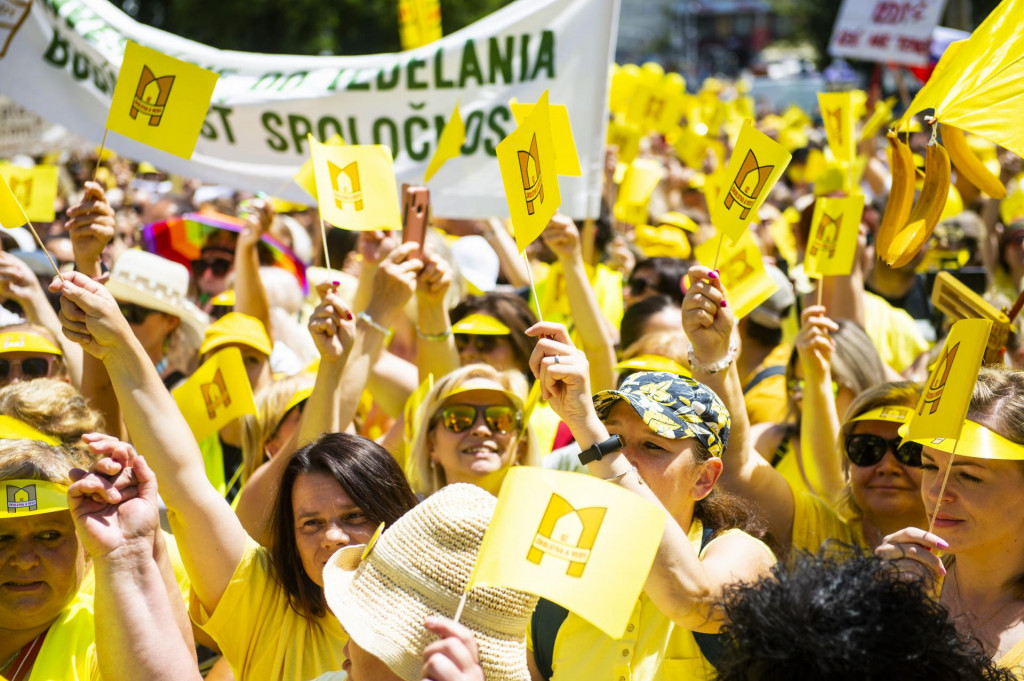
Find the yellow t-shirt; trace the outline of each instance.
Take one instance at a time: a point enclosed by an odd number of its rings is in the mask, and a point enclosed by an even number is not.
[[[80,591],[48,631],[32,668],[28,681],[97,681],[101,680],[95,649],[95,636],[92,595]]]
[[[871,549],[864,535],[862,525],[856,521],[846,521],[824,501],[808,492],[794,492],[794,513],[792,535],[792,551],[805,551],[815,554],[829,539],[867,549]]]
[[[558,630],[552,656],[552,681],[709,681],[717,677],[714,668],[702,654],[692,632],[677,626],[656,608],[647,596],[642,593],[632,612],[624,637],[613,640],[585,620],[570,612]],[[694,519],[688,534],[691,543],[702,558],[708,546],[720,537],[742,532],[728,529],[701,550],[703,527],[701,521]],[[759,542],[764,550],[774,557],[767,545]],[[528,646],[532,646],[531,636],[527,636]]]
[[[316,620],[315,624],[308,621],[290,606],[287,594],[272,576],[271,557],[267,550],[250,540],[243,556],[214,612],[207,613],[193,591],[189,610],[192,620],[216,641],[231,666],[237,681],[260,681],[268,678],[277,681],[307,681],[327,672],[340,669],[345,659],[343,652],[347,637],[336,618],[329,614]]]
[[[1016,678],[1024,680],[1024,638],[1016,644],[1001,658],[996,662],[1000,666],[1010,670]]]
[[[882,361],[898,372],[902,372],[914,362],[921,354],[929,349],[929,345],[919,330],[915,321],[906,311],[894,307],[884,299],[870,292],[864,291],[865,311],[865,331],[878,351]]]
[[[788,414],[787,389],[785,373],[765,377],[743,395],[750,424],[765,423],[782,423],[786,421]],[[744,388],[762,371],[769,367],[779,366],[784,368],[787,364],[792,350],[790,345],[784,343],[775,347],[760,365],[746,376],[741,378],[741,384]]]
[[[801,468],[792,438],[787,441],[785,452],[781,458],[775,466],[775,470],[786,479],[794,495],[806,493],[817,496],[816,492],[809,484],[804,472]]]
[[[557,262],[550,266],[545,276],[536,281],[536,292],[540,305],[544,321],[560,323],[566,326],[577,346],[581,345],[580,339],[575,331],[575,323],[569,303],[564,271],[561,263]],[[587,277],[592,287],[599,307],[603,316],[618,330],[623,314],[622,275],[600,263],[595,267],[585,266]],[[534,303],[530,300],[531,309]]]

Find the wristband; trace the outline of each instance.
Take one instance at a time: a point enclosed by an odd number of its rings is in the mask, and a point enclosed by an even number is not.
[[[578,456],[580,463],[584,466],[592,462],[597,461],[607,455],[620,450],[625,446],[620,436],[616,434],[602,442],[593,444],[591,447],[581,452]]]
[[[433,334],[424,333],[417,325],[416,330],[417,337],[424,340],[434,342],[440,342],[446,340],[452,333],[451,327],[441,333]]]
[[[374,320],[364,311],[357,314],[357,319],[364,322],[373,329],[388,337],[392,334],[392,330],[382,325]]]
[[[688,358],[691,371],[699,373],[714,374],[724,370],[731,366],[734,361],[738,351],[738,346],[734,343],[729,348],[724,358],[710,363],[702,363],[696,358],[692,344],[688,350]]]

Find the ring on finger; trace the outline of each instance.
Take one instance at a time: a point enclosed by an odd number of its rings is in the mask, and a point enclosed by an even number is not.
[[[555,355],[554,358],[554,363],[556,364],[560,364],[560,359],[558,355]]]

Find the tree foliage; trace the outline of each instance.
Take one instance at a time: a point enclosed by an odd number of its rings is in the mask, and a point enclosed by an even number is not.
[[[286,54],[368,54],[399,51],[399,41],[397,0],[216,0],[112,0],[114,4],[141,22],[217,48],[252,52]],[[446,36],[507,4],[512,0],[441,0],[442,25]]]

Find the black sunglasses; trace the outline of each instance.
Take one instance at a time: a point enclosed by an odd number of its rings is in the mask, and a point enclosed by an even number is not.
[[[889,440],[877,435],[864,433],[847,436],[845,447],[848,458],[855,465],[864,467],[874,465],[881,461],[887,450],[891,450],[896,458],[901,464],[914,467],[920,467],[923,447],[920,443],[912,442],[904,442],[901,446],[902,438],[898,437]]]
[[[648,289],[654,288],[654,285],[647,280],[641,277],[637,277],[628,281],[629,292],[631,296],[636,297],[643,295]]]
[[[129,323],[133,325],[138,325],[144,323],[149,316],[157,311],[145,307],[130,303],[120,303],[119,307],[122,314]]]
[[[217,258],[211,261],[201,259],[193,260],[191,264],[193,273],[196,278],[200,278],[207,269],[211,270],[214,276],[219,277],[224,277],[230,272],[234,264],[232,260]]]
[[[499,337],[494,335],[478,335],[455,333],[455,340],[458,352],[462,352],[471,346],[475,347],[478,354],[484,355],[493,352],[497,346]]]
[[[446,429],[454,433],[461,433],[474,427],[482,411],[487,425],[494,433],[506,434],[519,429],[522,421],[522,415],[519,410],[512,406],[504,405],[476,406],[477,405],[459,404],[446,407],[440,411],[439,419]]]
[[[0,380],[6,380],[11,377],[14,366],[20,367],[21,376],[27,379],[43,378],[49,376],[53,360],[53,358],[32,357],[19,360],[12,360],[4,358],[0,358]]]

